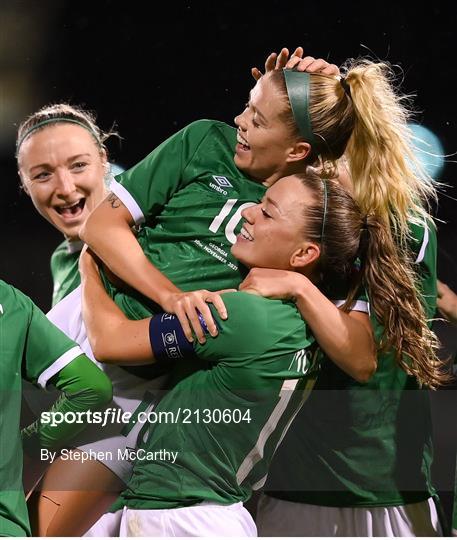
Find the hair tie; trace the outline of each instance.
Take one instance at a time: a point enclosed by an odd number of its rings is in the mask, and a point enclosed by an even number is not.
[[[352,98],[351,94],[351,90],[350,86],[345,77],[340,77],[340,83],[346,95],[350,98]]]

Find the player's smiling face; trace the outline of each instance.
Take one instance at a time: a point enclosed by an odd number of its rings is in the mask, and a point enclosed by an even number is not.
[[[71,241],[79,240],[79,230],[90,212],[102,199],[105,193],[104,182],[107,161],[105,152],[99,148],[89,131],[81,126],[62,122],[45,127],[30,135],[22,144],[18,155],[19,173],[24,187],[38,211],[42,215]]]
[[[287,159],[295,142],[292,138],[289,130],[280,115],[283,111],[284,104],[279,92],[267,76],[263,76],[257,83],[250,93],[250,98],[243,112],[235,118],[235,123],[238,129],[236,151],[234,158],[235,163],[238,168],[256,180],[264,182],[269,185],[268,179],[274,176],[280,177],[286,175]]]
[[[306,241],[304,234],[306,203],[311,204],[313,200],[313,195],[295,175],[281,179],[268,189],[261,203],[246,209],[242,212],[244,223],[235,243],[231,249],[233,255],[242,263],[249,268],[257,267],[290,270],[298,270],[313,262],[319,255],[319,248],[315,243]]]

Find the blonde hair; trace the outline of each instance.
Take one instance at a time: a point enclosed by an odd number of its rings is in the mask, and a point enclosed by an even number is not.
[[[434,388],[450,380],[436,354],[438,344],[435,334],[430,330],[423,305],[420,300],[408,242],[411,223],[434,223],[428,212],[429,199],[436,198],[435,185],[415,156],[412,133],[408,125],[411,113],[408,107],[411,97],[402,94],[396,89],[394,72],[390,64],[361,59],[350,59],[341,69],[343,79],[319,74],[309,74],[309,114],[315,143],[305,162],[317,168],[321,178],[333,178],[338,176],[338,161],[344,154],[352,184],[352,193],[363,215],[367,216],[367,231],[370,241],[360,276],[368,287],[375,314],[385,329],[378,350],[394,349],[397,362],[407,373],[416,377],[420,384]],[[283,72],[273,71],[268,74],[282,97],[285,104],[280,116],[297,140],[301,137],[291,109]],[[356,288],[349,295],[353,300]],[[344,308],[348,309],[351,302],[347,302]]]
[[[78,106],[70,105],[69,103],[61,102],[63,103],[50,104],[43,107],[30,115],[19,125],[17,134],[16,147],[16,158],[19,160],[20,147],[23,142],[35,133],[44,129],[50,125],[60,123],[73,122],[85,128],[92,136],[97,146],[102,150],[106,151],[105,141],[113,135],[120,138],[118,133],[113,130],[105,132],[97,125],[95,114],[90,111]]]
[[[436,191],[433,181],[426,173],[415,154],[413,144],[413,134],[407,123],[412,113],[407,107],[410,97],[396,93],[393,83],[395,77],[392,69],[387,63],[373,63],[367,60],[358,60],[346,64],[343,68],[350,89],[356,117],[354,128],[346,149],[350,172],[353,182],[354,196],[365,213],[372,213],[390,225],[395,236],[404,247],[411,221],[421,222],[429,219],[428,203],[431,198],[436,199]]]
[[[408,108],[410,97],[399,93],[394,84],[396,76],[388,63],[376,63],[366,59],[350,59],[341,68],[343,83],[337,77],[310,73],[309,112],[313,133],[317,142],[308,157],[307,163],[319,167],[323,178],[337,177],[337,162],[345,153],[353,186],[353,194],[364,214],[374,214],[390,227],[396,242],[405,247],[411,221],[421,222],[429,218],[428,205],[429,198],[436,198],[436,191],[433,180],[428,176],[414,152],[413,135],[408,125],[412,113]],[[283,95],[285,105],[282,117],[296,137],[300,137],[289,103],[283,72],[273,71],[267,74]]]

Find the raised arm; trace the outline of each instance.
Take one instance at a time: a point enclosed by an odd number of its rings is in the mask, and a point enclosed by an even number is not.
[[[108,266],[113,273],[144,295],[165,308],[173,295],[182,292],[171,281],[152,265],[145,255],[132,230],[134,221],[128,209],[114,193],[110,193],[90,215],[80,231],[80,236],[90,247]]]
[[[320,346],[333,362],[342,370],[359,382],[367,382],[376,370],[377,365],[376,356],[376,350],[369,318],[367,313],[356,311],[346,313],[337,308],[309,279],[299,273],[282,270],[275,270],[255,268],[251,270],[239,289],[271,298],[294,300],[303,318],[307,322]]]
[[[129,320],[108,295],[101,280],[97,263],[89,251],[83,250],[79,264],[82,288],[82,300],[83,316],[89,341],[95,358],[101,362],[119,364],[131,364],[135,365],[153,363],[154,359],[149,339],[149,319],[137,320]]]

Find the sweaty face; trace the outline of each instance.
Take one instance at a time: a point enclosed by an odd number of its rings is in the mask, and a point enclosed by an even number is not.
[[[104,182],[106,155],[97,145],[89,131],[78,125],[66,123],[58,123],[44,128],[30,135],[22,144],[18,157],[19,173],[25,189],[30,196],[39,213],[44,217],[71,241],[79,240],[79,230],[90,212],[102,199],[105,191]]]
[[[235,123],[238,128],[236,151],[234,159],[236,166],[251,177],[268,185],[268,179],[274,175],[285,176],[279,173],[286,168],[286,159],[293,144],[290,133],[279,116],[283,106],[282,98],[268,77],[263,76],[257,83],[250,93],[250,99],[244,111],[235,118]]]
[[[291,258],[294,252],[302,246],[305,241],[303,234],[304,222],[304,210],[307,202],[311,203],[312,195],[297,177],[290,176],[281,179],[268,189],[261,203],[246,209],[241,213],[245,221],[236,241],[231,250],[233,255],[242,263],[249,268],[258,267],[291,270]]]

